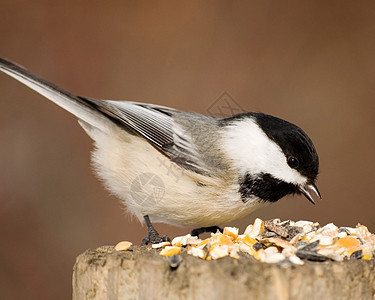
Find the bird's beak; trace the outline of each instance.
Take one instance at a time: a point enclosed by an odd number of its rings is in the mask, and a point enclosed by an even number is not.
[[[311,195],[307,189],[308,188],[313,191],[314,191],[317,196],[321,199],[321,195],[317,187],[314,183],[309,183],[311,184],[307,184],[304,186],[299,186],[298,188],[301,193],[313,204],[315,204],[315,202]]]

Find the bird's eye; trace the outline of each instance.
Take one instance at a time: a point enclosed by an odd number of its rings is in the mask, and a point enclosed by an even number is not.
[[[289,167],[294,169],[298,167],[299,166],[299,162],[297,158],[293,156],[290,156],[287,160],[287,162],[289,166]]]

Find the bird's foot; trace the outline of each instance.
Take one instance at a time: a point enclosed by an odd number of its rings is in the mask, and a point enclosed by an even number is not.
[[[142,239],[142,243],[141,244],[142,246],[150,244],[156,244],[158,243],[170,241],[169,237],[165,235],[164,236],[160,236],[159,234],[153,226],[148,216],[144,216],[148,231],[148,235]]]
[[[207,227],[204,227],[196,228],[191,231],[191,235],[199,237],[200,234],[207,232],[215,233],[219,230],[221,232],[223,232],[223,229],[217,226],[211,226]]]
[[[142,239],[142,241],[141,245],[144,246],[150,244],[157,244],[163,242],[170,242],[170,239],[167,235],[161,236],[156,232],[155,234],[150,234]]]

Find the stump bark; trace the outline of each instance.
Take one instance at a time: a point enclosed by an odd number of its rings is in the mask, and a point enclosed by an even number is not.
[[[351,260],[340,262],[307,262],[302,266],[281,265],[260,263],[251,257],[244,254],[238,260],[228,257],[214,261],[207,261],[182,253],[183,260],[177,268],[172,269],[166,258],[159,255],[159,251],[148,247],[133,247],[129,250],[118,252],[111,246],[106,246],[93,250],[88,250],[77,257],[73,272],[73,300],[92,299],[213,299],[349,299],[375,299],[375,261]]]

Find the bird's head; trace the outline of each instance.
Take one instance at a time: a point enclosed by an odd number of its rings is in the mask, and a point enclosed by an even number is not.
[[[284,196],[290,194],[303,194],[308,200],[314,204],[314,200],[309,192],[311,190],[321,197],[319,190],[315,184],[319,168],[319,161],[317,153],[311,140],[303,130],[297,126],[284,120],[262,113],[246,113],[222,120],[224,134],[223,147],[239,175],[240,192],[244,200],[250,197],[257,197],[265,201],[275,202]]]

